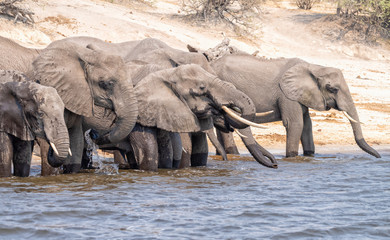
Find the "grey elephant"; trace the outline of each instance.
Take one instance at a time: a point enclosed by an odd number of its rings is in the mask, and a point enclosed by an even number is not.
[[[41,138],[52,146],[53,153],[56,157],[56,161],[48,161],[52,167],[59,167],[68,156],[71,153],[69,149],[69,138],[67,129],[64,118],[64,104],[54,88],[43,86],[27,80],[25,76],[19,72],[0,70],[0,177],[6,177],[11,176],[11,166],[13,162],[14,175],[24,177],[29,176],[32,155],[33,141],[37,138]]]
[[[13,48],[17,49],[13,55],[1,53],[4,58],[0,59],[1,66],[11,65],[18,68],[33,79],[43,85],[54,87],[57,91],[65,105],[65,119],[68,129],[72,154],[66,161],[63,167],[65,173],[79,172],[84,141],[82,129],[82,116],[94,116],[94,106],[99,106],[114,111],[116,119],[111,131],[101,137],[100,142],[116,142],[127,136],[134,126],[137,116],[137,104],[133,91],[133,87],[127,76],[127,68],[122,58],[102,51],[92,45],[87,47],[65,41],[54,42],[44,50],[37,50],[25,48],[5,38],[0,38],[1,50],[6,53]],[[49,146],[41,146],[41,155],[45,155]],[[25,58],[29,60],[21,64],[15,64],[16,60]]]
[[[322,66],[308,63],[300,59],[285,59],[263,60],[247,54],[235,54],[224,56],[211,64],[218,77],[223,80],[234,84],[240,90],[245,93],[254,101],[257,111],[274,111],[266,116],[256,117],[255,122],[262,123],[277,121],[282,121],[286,129],[287,140],[286,145],[286,157],[293,157],[298,155],[299,142],[301,141],[304,154],[311,156],[316,152],[313,140],[312,125],[309,113],[309,108],[321,111],[325,111],[332,108],[344,112],[350,121],[356,142],[361,149],[378,158],[381,157],[379,153],[367,144],[363,137],[358,114],[346,82],[341,71],[336,68]],[[257,144],[249,128],[240,131],[247,138],[241,138],[252,155],[261,154],[269,155],[267,151],[258,152]]]
[[[180,165],[182,146],[174,133],[183,132],[198,132],[212,128],[214,124],[220,124],[222,128],[228,127],[243,128],[248,126],[248,120],[252,120],[256,111],[252,102],[246,95],[236,89],[230,84],[221,81],[198,65],[190,64],[174,68],[164,69],[150,74],[137,83],[134,89],[138,100],[139,115],[136,126],[130,134],[127,142],[119,143],[115,146],[127,153],[133,151],[135,158],[129,155],[127,156],[131,166],[144,170],[156,171],[158,167],[171,168]],[[207,151],[203,151],[199,156],[193,151],[193,161],[203,162],[207,161]],[[232,108],[239,112],[241,116],[232,114],[227,108]],[[200,138],[198,142],[192,142],[196,146],[207,141]],[[99,144],[104,149],[109,149],[113,146]],[[102,130],[106,130],[107,126],[102,126]],[[94,119],[86,119],[86,121],[94,121]],[[211,120],[212,116],[218,120]],[[171,141],[176,142],[171,145]]]
[[[121,56],[125,62],[136,62],[139,64],[156,64],[163,68],[169,68],[187,64],[195,64],[199,65],[207,71],[213,74],[213,71],[208,62],[204,54],[195,52],[189,52],[176,49],[171,47],[159,39],[153,38],[148,38],[141,40],[129,41],[118,43],[112,43],[104,41],[100,39],[86,36],[82,36],[78,37],[71,37],[51,43],[48,47],[54,46],[63,42],[73,42],[85,47],[92,44],[102,50],[115,55]]]

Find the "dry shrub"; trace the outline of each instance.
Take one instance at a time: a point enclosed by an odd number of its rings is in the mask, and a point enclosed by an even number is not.
[[[200,22],[211,24],[225,23],[231,27],[234,31],[240,35],[249,34],[251,30],[256,28],[254,19],[258,18],[261,12],[260,7],[264,0],[182,0],[182,11],[188,16]]]
[[[296,0],[296,5],[300,8],[306,10],[310,10],[313,6],[316,1],[317,0]]]

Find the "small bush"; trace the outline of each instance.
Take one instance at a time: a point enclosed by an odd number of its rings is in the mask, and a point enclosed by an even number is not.
[[[315,2],[315,0],[296,0],[296,5],[300,8],[306,10],[310,10],[313,6]]]
[[[259,16],[260,10],[260,5],[265,0],[182,0],[182,11],[186,13],[189,16],[193,16],[199,21],[207,23],[217,23],[224,22],[232,26],[236,32],[248,32],[247,30],[253,27],[251,24],[254,18]]]

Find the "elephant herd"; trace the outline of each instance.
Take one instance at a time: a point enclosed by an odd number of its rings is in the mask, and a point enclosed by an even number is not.
[[[54,168],[59,168],[64,173],[76,173],[91,166],[91,160],[86,153],[84,134],[88,129],[90,138],[103,150],[116,150],[116,160],[126,163],[129,167],[153,172],[160,168],[181,168],[206,165],[208,153],[207,135],[225,160],[227,153],[236,153],[232,133],[237,131],[254,159],[266,167],[277,168],[276,158],[254,140],[250,127],[260,127],[260,123],[282,121],[286,129],[286,157],[297,156],[300,141],[305,155],[311,155],[315,153],[309,108],[320,110],[336,109],[345,113],[351,123],[356,142],[361,149],[376,157],[381,157],[363,138],[358,115],[342,73],[339,69],[310,64],[300,59],[285,59],[263,60],[242,52],[226,55],[211,62],[204,52],[194,50],[189,52],[176,49],[155,38],[117,43],[109,43],[93,37],[71,37],[53,42],[43,49],[26,48],[9,39],[0,36],[0,177],[29,175],[34,142],[39,144],[42,161],[42,175],[51,174]],[[217,130],[218,138],[214,132],[214,126]]]

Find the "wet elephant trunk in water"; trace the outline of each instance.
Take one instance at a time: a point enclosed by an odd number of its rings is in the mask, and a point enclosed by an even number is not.
[[[347,111],[346,111],[353,119],[357,121],[357,122],[350,121],[352,127],[355,140],[358,146],[364,151],[378,158],[381,158],[381,156],[377,151],[367,144],[363,136],[361,128],[361,124],[360,124],[358,115],[355,106],[353,104],[349,106],[353,106]]]

